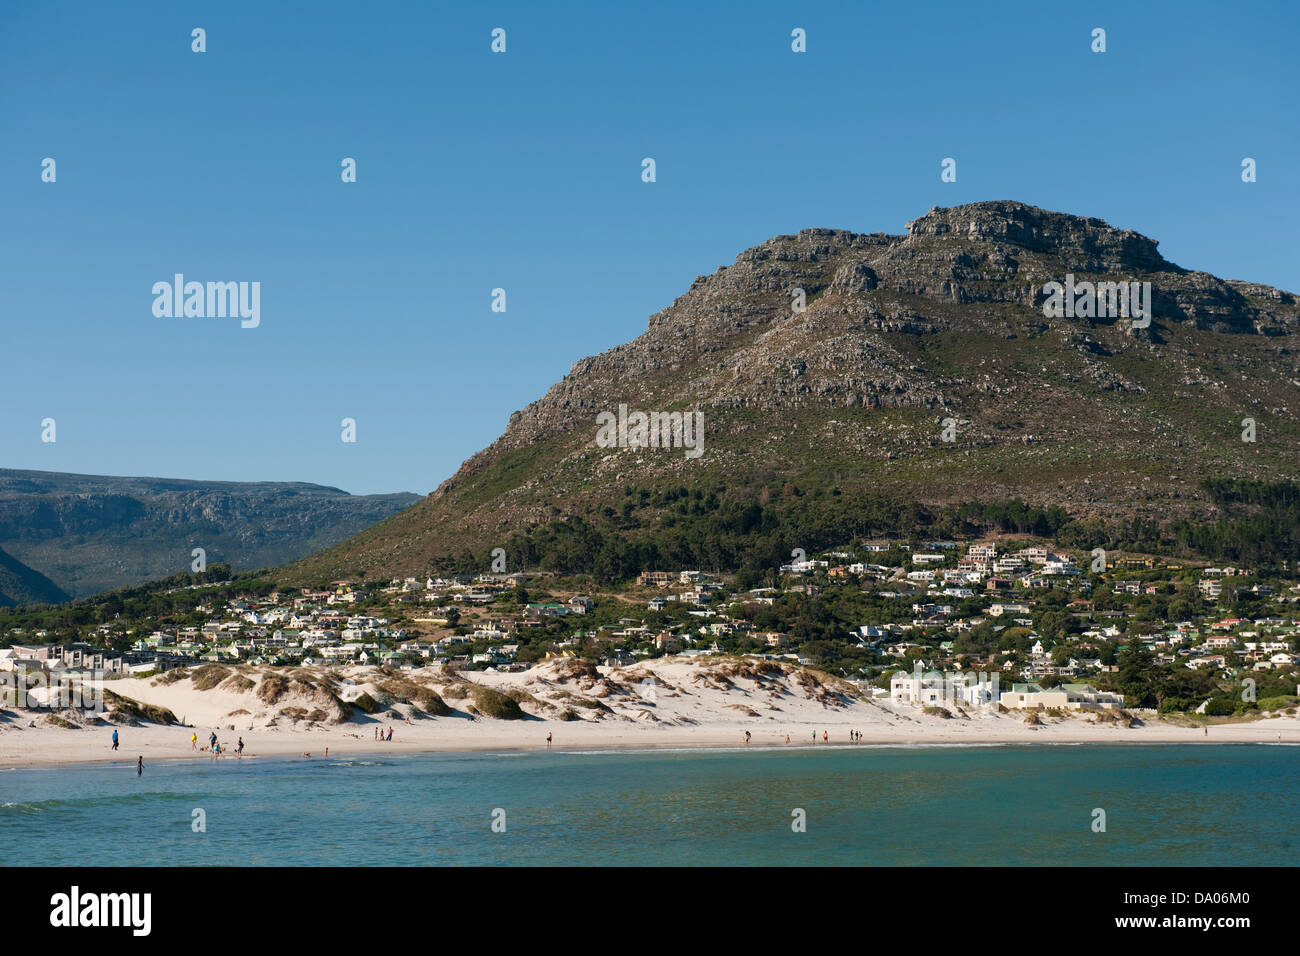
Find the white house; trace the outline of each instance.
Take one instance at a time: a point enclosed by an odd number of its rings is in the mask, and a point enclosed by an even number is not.
[[[1098,690],[1086,684],[1062,684],[1046,690],[1037,684],[1013,684],[1013,690],[1001,693],[1000,704],[1009,709],[1045,707],[1066,710],[1082,710],[1115,709],[1123,706],[1123,696]]]
[[[942,673],[935,671],[922,673],[919,667],[910,673],[898,670],[891,678],[890,695],[891,702],[913,706],[942,706],[950,701],[974,707],[990,704],[998,699],[997,679],[996,674],[990,680],[987,675],[971,673]]]

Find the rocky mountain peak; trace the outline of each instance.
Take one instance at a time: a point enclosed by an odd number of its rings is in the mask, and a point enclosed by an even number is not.
[[[938,206],[907,224],[908,238],[948,237],[1001,242],[1039,253],[1057,254],[1091,272],[1127,270],[1161,271],[1177,269],[1157,251],[1158,242],[1131,230],[1116,229],[1100,219],[1049,211],[1015,201],[1002,200],[981,202],[946,208]]]

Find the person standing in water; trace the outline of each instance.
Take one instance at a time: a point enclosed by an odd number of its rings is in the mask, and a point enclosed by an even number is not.
[[[137,767],[137,777],[141,776],[143,772],[143,758],[141,754],[138,758]]]

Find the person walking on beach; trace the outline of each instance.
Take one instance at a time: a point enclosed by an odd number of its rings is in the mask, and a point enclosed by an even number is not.
[[[143,758],[141,754],[138,758],[137,767],[137,777],[142,776],[143,770]]]
[[[217,736],[214,731],[210,735],[210,748],[215,748],[217,745]]]
[[[746,731],[744,737],[744,742],[747,746],[750,743],[751,735],[750,731]]]
[[[244,748],[244,744],[242,736],[238,738],[238,742],[236,752],[238,756],[242,758],[242,753]]]
[[[192,750],[197,751],[197,734],[192,732],[191,736],[191,740]]]
[[[824,731],[823,734],[823,739],[825,743],[829,743],[829,738],[828,731]]]
[[[390,725],[388,729],[387,740],[388,742],[392,742],[393,730]]]
[[[324,756],[327,760],[328,758],[328,748],[327,746],[324,750]]]
[[[547,737],[546,741],[549,747],[552,743],[553,737],[552,732],[548,731]]]
[[[117,729],[114,729],[112,735],[112,750],[117,751],[119,747],[119,737]]]
[[[790,742],[790,738],[789,734],[787,734],[785,739],[785,743],[788,745]]]

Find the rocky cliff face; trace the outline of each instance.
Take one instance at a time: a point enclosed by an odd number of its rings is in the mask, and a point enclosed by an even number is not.
[[[339,490],[310,484],[209,482],[144,478],[116,478],[0,469],[0,545],[26,564],[39,569],[75,598],[191,569],[191,549],[202,546],[209,564],[226,561],[241,569],[279,565],[337,543],[419,500],[415,494],[352,496]]]
[[[1153,239],[1100,222],[1010,201],[931,209],[899,236],[817,228],[769,239],[708,276],[701,276],[634,341],[577,362],[543,397],[511,416],[508,429],[417,508],[304,566],[310,569],[415,568],[454,539],[478,544],[530,523],[598,508],[631,483],[647,488],[708,478],[727,481],[741,497],[793,479],[872,487],[911,500],[939,502],[1015,496],[1087,513],[1164,515],[1200,507],[1199,478],[1232,474],[1293,477],[1300,458],[1293,415],[1299,378],[1300,306],[1292,293],[1185,270],[1162,258]],[[594,444],[596,416],[622,404],[641,410],[703,410],[707,452],[695,462],[667,450],[601,449]],[[1141,329],[1126,318],[1055,318],[1044,314],[1044,285],[1070,275],[1078,282],[1151,282],[1153,321]],[[1258,422],[1258,441],[1240,441],[1246,418]],[[799,288],[807,300],[802,313],[791,308]]]

